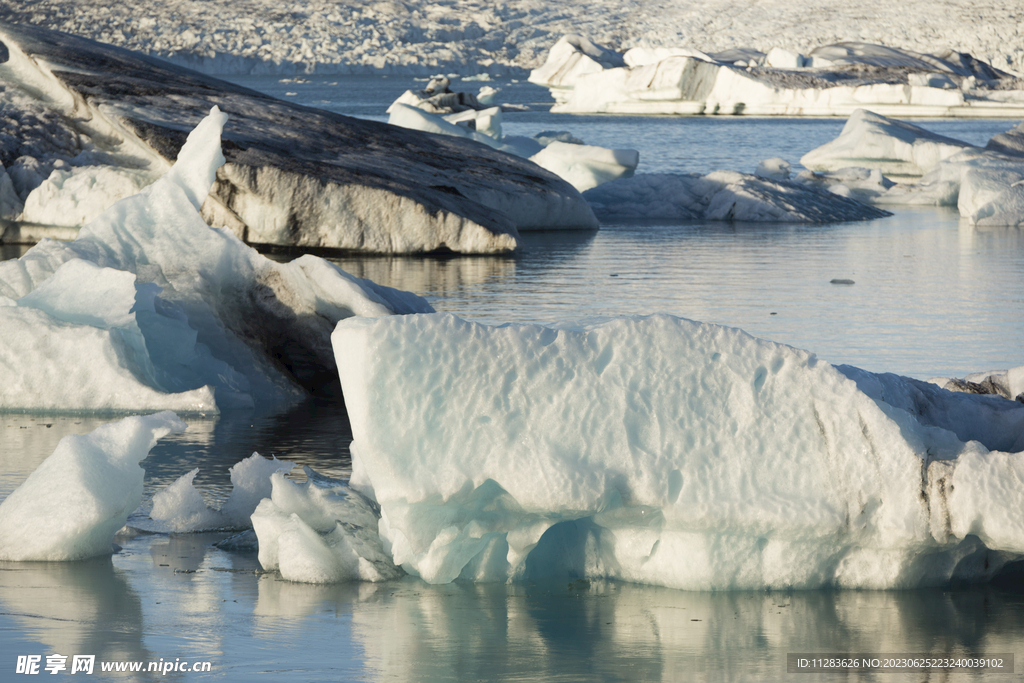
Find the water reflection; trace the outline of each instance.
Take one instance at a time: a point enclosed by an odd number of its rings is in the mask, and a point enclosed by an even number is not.
[[[6,637],[15,629],[19,638],[29,643],[18,654],[96,655],[97,660],[134,660],[151,659],[144,642],[142,601],[122,572],[115,568],[110,557],[72,563],[26,563],[0,562],[0,606],[3,612],[1,624]],[[3,657],[3,670],[6,674],[13,671],[14,657]]]
[[[951,590],[698,593],[614,582],[558,581],[519,584],[455,584],[432,586],[412,577],[382,584],[356,583],[323,586],[289,583],[273,573],[261,573],[254,552],[225,552],[212,546],[224,534],[140,535],[118,539],[124,548],[112,558],[73,563],[0,563],[0,661],[12,662],[19,653],[97,654],[97,660],[151,661],[186,657],[214,662],[214,676],[230,681],[263,673],[282,681],[370,680],[375,681],[578,681],[781,680],[788,652],[925,653],[933,655],[986,655],[1017,652],[1024,643],[1024,594],[990,586]],[[942,675],[920,675],[913,680],[948,680]],[[1007,680],[1014,677],[986,673],[986,680]],[[179,674],[177,680],[199,680],[199,675]]]
[[[714,675],[717,680],[776,680],[782,677],[788,652],[926,653],[942,655],[1012,653],[1024,640],[1020,634],[1024,621],[1020,596],[990,588],[951,592],[694,593],[617,583],[587,582],[517,585],[490,584],[430,586],[413,579],[371,587],[317,587],[292,585],[261,580],[257,614],[317,620],[322,629],[326,615],[351,617],[351,633],[361,646],[368,680],[427,681],[496,680],[545,681],[690,681],[696,672]]]
[[[954,210],[927,207],[903,210],[896,216],[878,221],[825,225],[709,223],[605,225],[599,232],[524,233],[522,250],[511,258],[452,259],[445,267],[472,270],[476,277],[441,272],[435,261],[419,270],[402,262],[353,256],[337,262],[346,270],[373,275],[377,282],[427,295],[435,307],[483,323],[528,322],[547,323],[659,312],[737,327],[759,336],[813,351],[828,361],[918,377],[951,376],[1021,365],[1019,340],[1024,334],[1024,318],[1019,313],[1024,294],[1024,238],[1020,229],[978,229],[965,224]],[[853,286],[832,284],[836,280],[853,280]]]

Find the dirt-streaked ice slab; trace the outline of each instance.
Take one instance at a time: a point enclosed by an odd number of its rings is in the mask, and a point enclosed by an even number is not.
[[[381,505],[380,534],[395,563],[431,582],[563,576],[606,577],[691,589],[858,587],[890,588],[940,584],[954,577],[981,580],[1024,551],[1024,524],[1019,516],[1024,460],[1024,405],[1001,398],[949,393],[929,383],[831,366],[807,352],[749,336],[740,330],[663,316],[618,319],[596,326],[553,328],[529,325],[482,326],[447,315],[342,321],[333,337],[353,432],[353,485]]]
[[[126,50],[26,25],[0,24],[0,35],[7,57],[0,65],[0,78],[12,92],[3,103],[19,123],[4,142],[5,166],[18,167],[23,221],[78,220],[96,216],[109,202],[135,192],[142,181],[153,182],[176,157],[186,135],[214,104],[232,117],[224,134],[226,159],[203,213],[213,225],[228,227],[249,243],[396,253],[448,250],[466,253],[506,252],[516,248],[519,228],[595,228],[597,223],[587,204],[567,182],[529,162],[465,140],[433,136],[288,103]],[[67,139],[66,149],[28,148],[25,139]],[[9,219],[16,208],[8,191],[0,187],[0,208]]]

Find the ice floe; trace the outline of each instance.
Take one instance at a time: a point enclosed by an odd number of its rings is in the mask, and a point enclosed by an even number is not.
[[[1018,513],[1024,469],[1024,405],[998,397],[946,392],[930,383],[829,365],[807,352],[752,337],[739,330],[664,316],[618,319],[594,326],[477,325],[448,315],[343,320],[333,337],[354,437],[352,487],[380,504],[380,535],[394,563],[430,582],[564,576],[613,578],[690,589],[858,587],[893,588],[947,583],[952,578],[983,580],[1024,552],[1024,526]]]
[[[308,254],[284,265],[265,258],[228,231],[209,228],[198,213],[223,161],[219,137],[227,117],[215,108],[188,137],[174,166],[159,180],[134,196],[119,202],[82,229],[74,242],[43,241],[18,259],[0,263],[0,362],[5,380],[0,387],[0,409],[56,411],[132,411],[168,408],[188,412],[241,408],[274,409],[303,399],[310,392],[331,384],[335,369],[329,337],[337,320],[350,315],[385,315],[433,310],[420,297],[352,277],[328,262]]]
[[[1024,226],[1024,159],[1017,150],[1021,144],[1020,125],[994,137],[984,149],[963,142],[939,136],[911,123],[892,120],[865,110],[854,112],[836,139],[804,155],[800,161],[812,171],[800,173],[799,181],[828,187],[834,193],[884,205],[954,205],[972,226]]]
[[[541,133],[531,138],[520,136],[504,136],[502,130],[502,109],[498,106],[482,109],[470,109],[445,115],[440,113],[431,98],[418,99],[407,92],[388,108],[389,123],[396,126],[449,136],[467,138],[507,153],[525,158],[569,182],[576,189],[582,192],[608,181],[632,176],[640,161],[638,151],[630,149],[611,149],[587,144],[565,133],[561,139]]]
[[[874,206],[821,189],[806,183],[727,171],[717,171],[705,175],[691,174],[640,174],[630,178],[607,183],[585,192],[584,196],[602,220],[668,219],[675,220],[718,220],[764,222],[825,223],[882,218],[891,214]],[[759,169],[762,174],[782,175],[782,166],[777,159],[772,166]]]
[[[820,47],[807,56],[775,48],[760,61],[719,59],[714,55],[686,49],[643,52],[625,60],[625,65],[615,65],[607,58],[601,65],[587,55],[601,48],[574,36],[574,41],[560,41],[552,50],[545,65],[531,72],[530,81],[549,87],[557,103],[551,111],[570,113],[770,115],[805,116],[845,116],[864,106],[886,115],[909,116],[1007,117],[1024,113],[1024,82],[971,56],[950,51],[937,55],[857,42],[848,42]]]
[[[0,560],[31,561],[58,561],[77,560],[112,552],[113,538],[142,501],[144,471],[139,465],[159,439],[169,434],[182,432],[186,427],[171,411],[144,417],[129,417],[117,422],[101,426],[89,434],[65,436],[55,450],[28,478],[25,482],[0,504]]]
[[[211,224],[228,228],[248,243],[398,253],[444,250],[474,253],[507,252],[518,246],[518,229],[596,227],[596,222],[586,203],[568,183],[528,162],[474,146],[457,137],[441,138],[288,103],[131,52],[26,25],[0,24],[0,38],[9,57],[0,65],[2,119],[0,161],[8,170],[9,187],[0,175],[0,207],[8,218],[74,227],[103,210],[107,204],[158,178],[176,158],[186,134],[214,104],[232,116],[224,135],[226,160],[202,212]],[[21,213],[9,193],[12,187],[22,206]],[[9,243],[20,237],[16,234],[0,236]]]
[[[193,469],[154,495],[150,518],[160,523],[160,529],[179,533],[228,528],[235,529],[244,529],[252,527],[251,516],[261,501],[271,495],[271,476],[279,472],[287,473],[294,467],[294,463],[279,460],[275,457],[268,459],[254,452],[250,457],[235,464],[229,470],[232,488],[228,498],[219,509],[210,508],[199,491],[192,484],[200,469]]]

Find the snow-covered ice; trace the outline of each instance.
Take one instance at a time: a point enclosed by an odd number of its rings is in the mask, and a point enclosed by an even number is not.
[[[139,465],[160,438],[169,434],[182,432],[186,426],[170,411],[144,417],[135,416],[102,426],[87,435],[64,436],[55,450],[29,477],[26,481],[0,504],[0,560],[31,561],[58,561],[77,560],[110,553],[114,537],[142,501],[144,471]]]
[[[615,65],[609,58],[600,63],[588,55],[613,52],[574,35],[554,45],[545,64],[531,72],[530,81],[549,87],[557,103],[551,111],[569,113],[774,115],[803,116],[845,116],[864,106],[883,114],[903,116],[1003,117],[1019,115],[1024,109],[1024,82],[968,55],[948,51],[935,55],[861,42],[848,42],[820,47],[807,56],[776,48],[755,60],[736,60],[734,55],[707,54],[689,49],[629,51],[623,58],[626,65]]]
[[[0,387],[0,408],[7,410],[84,411],[134,411],[167,408],[183,411],[216,411],[227,408],[271,409],[296,402],[333,379],[334,363],[329,337],[337,320],[350,315],[376,316],[433,310],[421,298],[350,276],[328,262],[308,254],[284,265],[265,258],[228,231],[208,228],[198,212],[223,161],[219,137],[227,117],[215,108],[188,137],[175,164],[161,179],[136,195],[118,203],[81,230],[75,242],[42,241],[19,259],[0,263],[0,364],[5,379]]]
[[[912,0],[884,5],[863,0],[750,3],[744,0],[605,2],[599,6],[520,0],[484,4],[475,0],[433,0],[429,2],[359,2],[344,6],[304,0],[282,7],[270,0],[214,5],[197,0],[176,0],[148,6],[145,12],[129,12],[102,0],[7,0],[0,8],[0,18],[39,25],[154,54],[209,73],[399,73],[429,75],[441,72],[519,74],[541,66],[549,50],[565,34],[578,34],[617,50],[689,47],[707,53],[731,52],[741,62],[778,48],[807,56],[818,46],[853,40],[901,47],[921,53],[938,53],[947,48],[974,55],[998,67],[1024,73],[1024,51],[1017,31],[1024,21],[1024,8],[1015,0],[980,3],[950,3],[943,0]]]
[[[858,587],[891,588],[941,584],[952,578],[984,579],[1024,552],[1024,527],[1019,514],[1024,463],[1024,405],[998,397],[951,393],[925,382],[830,365],[807,352],[752,337],[739,330],[664,316],[616,319],[600,325],[553,328],[529,325],[489,327],[439,315],[343,320],[333,338],[354,436],[352,486],[381,507],[380,534],[394,563],[430,582],[563,576],[604,577],[690,589]]]
[[[187,133],[214,104],[232,116],[224,135],[226,161],[202,211],[211,224],[226,227],[249,243],[399,253],[443,250],[473,253],[506,252],[518,246],[518,229],[596,227],[596,222],[586,203],[568,183],[528,162],[484,149],[457,138],[442,138],[291,104],[138,54],[31,26],[1,24],[0,37],[9,57],[0,66],[2,122],[0,156],[11,186],[0,176],[0,208],[7,217],[29,222],[54,222],[65,226],[95,216],[111,202],[158,178],[175,159]],[[9,192],[13,188],[22,207],[20,214]]]

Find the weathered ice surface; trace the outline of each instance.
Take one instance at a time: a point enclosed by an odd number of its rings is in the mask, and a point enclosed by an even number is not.
[[[892,214],[876,207],[814,187],[810,184],[779,178],[767,178],[727,171],[716,171],[706,175],[690,174],[644,174],[607,183],[586,191],[584,195],[602,219],[611,220],[656,219],[820,223],[878,219]]]
[[[352,486],[380,504],[379,533],[395,564],[429,581],[529,579],[542,576],[611,578],[694,590],[843,587],[881,589],[946,584],[950,579],[985,580],[1007,562],[1024,554],[1024,524],[1019,513],[1024,499],[1024,405],[1001,397],[948,392],[930,383],[825,363],[809,352],[755,338],[737,329],[662,316],[615,319],[599,325],[548,327],[532,325],[484,326],[438,314],[341,321],[333,337],[354,437]]]
[[[219,136],[228,117],[214,108],[189,136],[174,166],[163,176],[134,196],[119,201],[81,229],[74,241],[43,240],[19,258],[0,263],[0,410],[96,412],[132,412],[163,408],[196,413],[236,408],[277,410],[333,386],[336,372],[330,336],[338,320],[349,315],[378,315],[432,311],[420,297],[355,278],[324,259],[308,254],[284,264],[269,260],[227,230],[210,228],[198,213],[223,161]]]
[[[214,104],[232,118],[224,134],[226,163],[203,213],[210,222],[228,227],[250,243],[401,253],[448,249],[459,252],[501,252],[516,248],[519,229],[597,227],[586,203],[570,185],[533,164],[467,141],[432,136],[291,104],[125,50],[29,26],[1,24],[0,37],[8,56],[0,66],[0,79],[21,98],[10,107],[34,115],[33,124],[15,128],[11,137],[20,141],[20,149],[0,157],[6,167],[26,155],[51,168],[56,156],[73,166],[70,177],[112,161],[96,157],[117,152],[120,167],[131,156],[136,166],[122,185],[141,174],[153,180],[174,160],[187,134]],[[32,154],[26,151],[25,134],[45,139],[67,137],[65,154]],[[1,177],[0,202],[13,203]],[[14,106],[34,95],[33,105]],[[32,206],[28,192],[19,199]],[[64,187],[63,175],[51,184]],[[36,174],[45,178],[51,174],[46,168]]]

